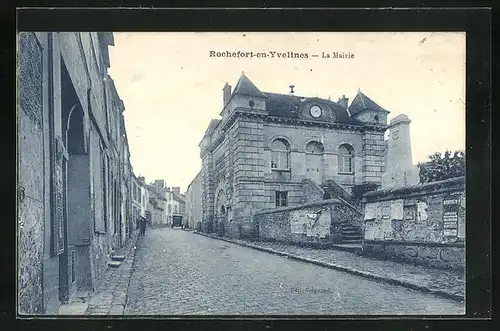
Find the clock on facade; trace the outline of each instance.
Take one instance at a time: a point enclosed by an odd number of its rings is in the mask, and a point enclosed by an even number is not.
[[[322,112],[321,108],[319,106],[315,105],[314,104],[311,108],[310,106],[310,113],[312,117],[317,118],[321,116]]]

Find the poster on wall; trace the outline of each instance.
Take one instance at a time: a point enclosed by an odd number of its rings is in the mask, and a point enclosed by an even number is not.
[[[427,221],[428,217],[427,210],[427,203],[425,202],[418,202],[417,205],[417,212],[418,220],[423,221]]]
[[[394,220],[402,220],[403,218],[403,206],[404,200],[402,199],[397,199],[399,200],[392,201],[390,206],[391,216],[390,218]]]
[[[367,203],[365,207],[365,211],[364,220],[372,220],[376,218],[377,208],[378,204],[374,203]]]
[[[443,235],[450,237],[456,237],[458,234],[458,219],[459,205],[460,201],[459,197],[451,196],[453,197],[449,197],[443,201]]]

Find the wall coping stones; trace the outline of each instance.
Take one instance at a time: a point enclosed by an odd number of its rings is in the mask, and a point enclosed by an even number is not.
[[[337,199],[328,199],[320,201],[316,202],[312,202],[288,207],[281,207],[269,209],[264,209],[254,213],[254,215],[259,215],[275,213],[292,211],[311,207],[321,207],[321,206],[338,204],[342,203]]]
[[[446,180],[433,182],[406,187],[368,192],[363,195],[363,200],[368,201],[389,200],[401,197],[405,197],[422,194],[433,193],[440,193],[448,191],[454,191],[465,188],[465,177],[457,177],[455,178],[451,178]]]

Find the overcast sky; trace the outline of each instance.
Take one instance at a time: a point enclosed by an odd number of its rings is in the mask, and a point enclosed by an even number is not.
[[[134,33],[114,33],[115,45],[110,47],[110,74],[114,80],[119,94],[125,105],[125,121],[130,147],[132,165],[136,174],[145,176],[148,182],[164,178],[168,186],[180,186],[183,193],[201,168],[198,145],[210,120],[219,117],[222,105],[222,89],[226,81],[234,87],[242,71],[262,92],[288,93],[290,85],[295,85],[295,93],[300,96],[329,98],[335,101],[344,94],[352,101],[359,89],[382,107],[390,111],[389,120],[402,112],[412,119],[411,130],[413,164],[426,160],[429,154],[449,150],[465,149],[465,33],[206,33]],[[210,51],[227,51],[250,52],[284,52],[309,53],[309,59],[255,58],[210,58]],[[348,59],[321,58],[322,53],[342,52],[354,54],[354,58]],[[321,57],[310,57],[317,53]]]

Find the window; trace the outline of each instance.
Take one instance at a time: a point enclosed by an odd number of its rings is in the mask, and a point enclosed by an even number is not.
[[[275,194],[276,207],[284,207],[288,205],[287,192],[285,191],[276,191]]]
[[[338,162],[338,172],[341,173],[353,173],[354,171],[354,151],[352,147],[350,145],[344,144],[339,147]]]
[[[272,142],[271,147],[272,158],[271,159],[271,169],[279,169],[284,170],[289,169],[289,155],[290,151],[288,142],[283,139],[277,139]]]

